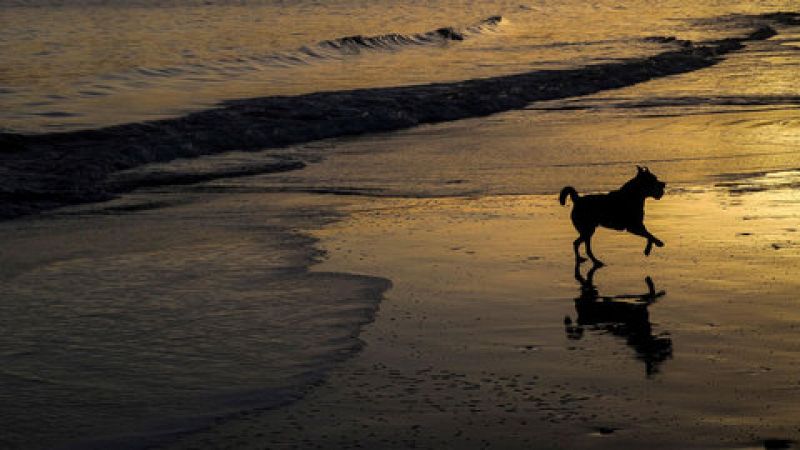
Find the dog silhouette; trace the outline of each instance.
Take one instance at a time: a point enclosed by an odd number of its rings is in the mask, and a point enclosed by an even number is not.
[[[586,253],[596,266],[603,266],[602,262],[593,255],[591,248],[591,239],[598,226],[619,230],[624,230],[647,239],[644,255],[649,255],[654,244],[658,247],[663,247],[664,243],[648,231],[643,223],[644,217],[644,207],[646,198],[651,197],[657,200],[663,196],[666,183],[661,181],[645,167],[637,166],[637,174],[619,189],[608,193],[579,196],[574,186],[563,187],[559,197],[560,205],[565,205],[568,196],[573,202],[571,219],[580,236],[573,243],[574,250],[577,264],[587,260],[580,256],[579,247],[581,243],[585,244]]]

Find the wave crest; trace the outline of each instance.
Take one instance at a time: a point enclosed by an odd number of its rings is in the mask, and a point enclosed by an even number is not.
[[[443,27],[423,33],[409,34],[399,34],[395,33],[373,36],[353,35],[319,42],[315,47],[323,51],[336,51],[345,54],[356,54],[364,50],[393,50],[405,46],[440,44],[450,41],[462,41],[470,37],[497,30],[498,25],[503,21],[502,17],[498,15],[489,17],[471,26],[461,29],[453,27]],[[312,56],[323,56],[308,47],[303,47],[299,51]]]

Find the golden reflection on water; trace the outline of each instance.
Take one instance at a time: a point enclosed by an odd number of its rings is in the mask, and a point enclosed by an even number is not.
[[[445,282],[461,292],[507,287],[483,284],[486,279],[463,277],[463,269],[535,286],[542,296],[562,291],[564,285],[572,285],[572,241],[577,235],[569,220],[570,205],[560,207],[555,196],[492,196],[476,199],[382,199],[356,203],[352,208],[353,217],[318,232],[331,242],[357,242],[372,259],[390,258],[380,263],[409,273],[422,284]],[[799,284],[793,272],[800,260],[800,195],[795,188],[800,179],[796,170],[780,174],[757,175],[739,180],[735,186],[731,180],[708,191],[701,188],[669,191],[661,201],[647,200],[645,225],[667,243],[664,248],[655,249],[650,257],[643,256],[645,240],[627,233],[601,229],[593,242],[597,255],[609,263],[609,271],[620,280],[637,280],[633,286],[638,288],[645,270],[652,271],[653,277],[679,279],[688,276],[700,283],[729,283],[738,285],[739,293],[756,292],[768,285],[774,294],[791,291]],[[372,261],[360,267],[358,261],[347,260],[361,271],[373,274]]]
[[[0,16],[0,57],[5,62],[0,74],[2,117],[5,127],[27,129],[86,127],[174,115],[191,108],[206,107],[224,99],[460,80],[548,68],[569,67],[652,54],[670,47],[641,41],[641,37],[657,35],[699,40],[739,35],[744,27],[733,22],[698,23],[685,19],[756,13],[780,9],[791,10],[792,2],[695,2],[689,7],[682,1],[661,2],[655,10],[647,1],[591,4],[575,0],[528,6],[508,0],[485,2],[442,0],[433,4],[406,2],[258,2],[250,4],[171,4],[167,6],[126,5],[38,7],[4,7]],[[324,61],[312,60],[271,62],[274,55],[286,55],[324,40],[356,35],[371,36],[422,33],[442,27],[467,27],[495,14],[505,17],[498,29],[474,38],[437,45],[361,52],[353,57],[337,56]]]

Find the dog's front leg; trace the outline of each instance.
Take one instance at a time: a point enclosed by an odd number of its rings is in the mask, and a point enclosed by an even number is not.
[[[636,235],[644,237],[648,240],[645,248],[644,253],[647,257],[651,252],[654,244],[658,247],[663,247],[664,243],[649,232],[646,228],[643,223],[628,228],[628,231]]]
[[[644,254],[648,257],[651,252],[653,244],[654,244],[658,247],[662,247],[665,245],[662,241],[655,237],[651,235],[651,237],[648,237],[647,243],[644,252]]]

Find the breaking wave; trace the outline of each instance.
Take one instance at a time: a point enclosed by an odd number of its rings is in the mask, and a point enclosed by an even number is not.
[[[317,58],[323,58],[330,50],[344,54],[357,54],[364,50],[394,50],[407,46],[414,46],[440,44],[450,41],[461,41],[484,33],[496,31],[498,26],[503,20],[501,16],[491,16],[471,26],[461,29],[450,27],[444,27],[424,33],[412,34],[398,34],[394,33],[375,36],[367,36],[357,35],[322,41],[314,48],[304,47],[299,50],[305,54]]]

